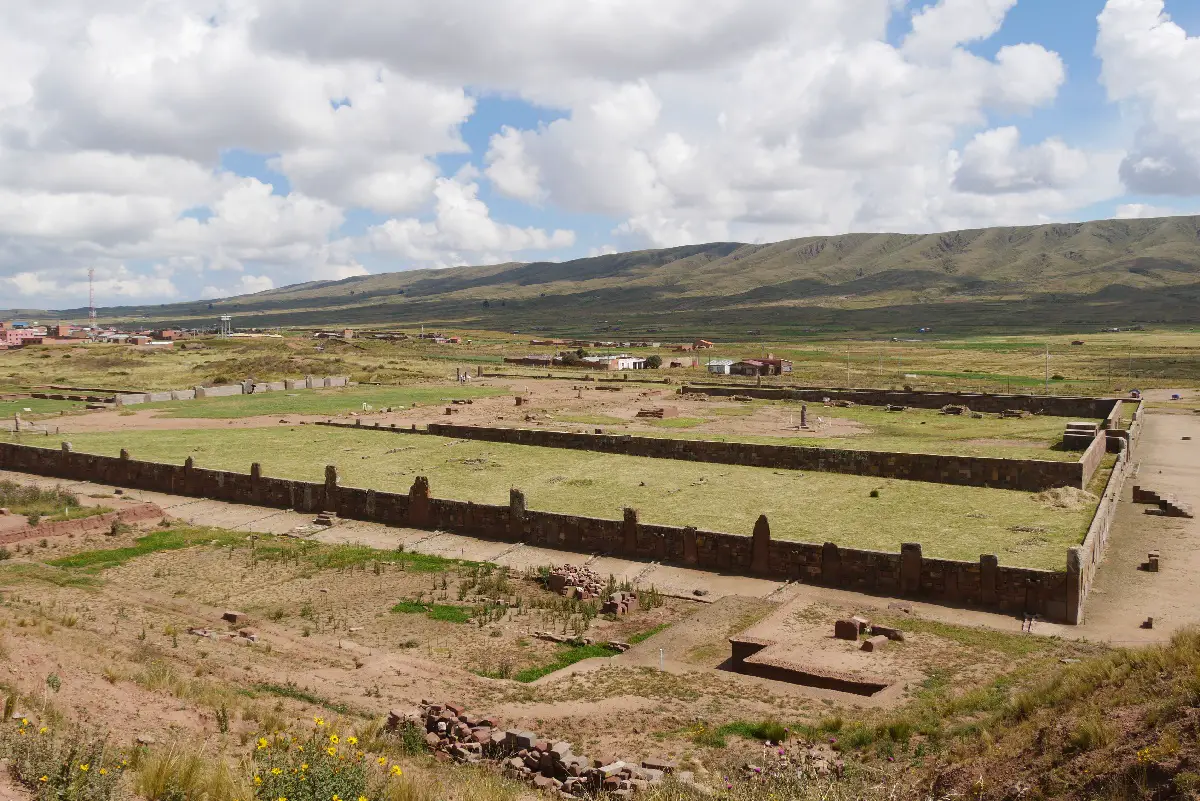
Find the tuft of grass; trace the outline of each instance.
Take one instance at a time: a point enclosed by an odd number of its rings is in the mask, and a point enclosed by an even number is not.
[[[655,626],[647,631],[637,633],[629,637],[628,641],[631,645],[635,645],[645,641],[670,627],[670,623],[664,623]]]
[[[749,739],[779,743],[787,739],[789,733],[784,725],[774,720],[765,720],[756,722],[735,721],[720,726],[717,731],[723,736],[734,735]]]
[[[195,745],[173,742],[165,747],[142,756],[139,761],[134,787],[141,796],[152,801],[233,801],[254,798],[254,792],[248,779],[230,767],[229,762],[220,755],[209,755]]]
[[[219,545],[243,544],[246,540],[246,535],[220,529],[194,526],[156,530],[135,540],[135,545],[120,548],[86,551],[52,560],[47,563],[56,567],[105,569],[120,566],[133,559],[158,552],[182,549],[215,542]]]
[[[543,665],[527,668],[516,673],[513,678],[518,682],[529,683],[583,660],[591,658],[607,658],[617,655],[619,651],[604,645],[587,645],[583,646],[569,646],[561,648],[552,662]]]
[[[392,613],[409,614],[425,614],[431,620],[462,624],[470,622],[473,611],[471,607],[443,604],[424,604],[414,601],[406,600],[397,603],[391,609]]]
[[[299,701],[323,708],[334,713],[344,715],[354,714],[350,707],[344,704],[336,703],[308,691],[301,689],[292,683],[283,685],[270,683],[260,683],[253,685],[254,690],[277,696]]]

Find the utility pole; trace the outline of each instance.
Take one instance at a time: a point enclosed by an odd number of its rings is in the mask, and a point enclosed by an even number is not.
[[[1049,395],[1050,367],[1050,362],[1049,347],[1047,343],[1045,350],[1045,394]]]
[[[94,329],[96,324],[97,315],[95,306],[94,285],[94,268],[88,268],[89,288],[89,326]]]

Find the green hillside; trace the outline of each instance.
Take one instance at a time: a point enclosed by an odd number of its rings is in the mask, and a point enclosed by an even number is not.
[[[1192,323],[1200,320],[1200,216],[980,229],[927,235],[863,234],[805,238],[764,245],[718,243],[608,255],[559,263],[544,262],[397,272],[297,285],[218,301],[103,309],[101,317],[114,320],[149,319],[183,323],[211,321],[219,313],[234,314],[238,325],[429,324],[487,329],[542,328],[558,332],[609,330],[613,325],[630,334],[664,327],[671,332],[767,329],[774,331],[850,328],[899,330],[924,324],[954,329],[1001,326],[1023,328]]]

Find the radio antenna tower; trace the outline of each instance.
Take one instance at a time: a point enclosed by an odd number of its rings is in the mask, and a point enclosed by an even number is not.
[[[92,327],[95,327],[96,319],[96,314],[94,290],[94,268],[89,268],[88,272],[89,282],[89,322]]]

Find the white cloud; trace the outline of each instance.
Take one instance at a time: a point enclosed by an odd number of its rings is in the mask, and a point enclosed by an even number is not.
[[[1016,5],[1017,0],[940,0],[936,4],[928,6],[913,15],[911,32],[904,42],[906,52],[923,55],[932,54],[944,54],[959,45],[988,38],[998,30],[1009,10]]]
[[[503,194],[509,197],[529,202],[538,202],[546,195],[541,183],[540,169],[526,157],[522,135],[519,131],[509,126],[503,126],[500,132],[490,138],[489,147],[486,157],[487,166],[486,174],[491,183]]]
[[[939,0],[920,4],[888,0],[450,0],[156,0],[55,0],[49,3],[0,3],[0,278],[21,304],[56,303],[64,286],[75,294],[88,266],[126,276],[105,287],[106,303],[155,291],[167,298],[361,274],[368,265],[431,266],[565,255],[576,236],[554,222],[562,212],[601,216],[620,247],[726,240],[766,241],[808,234],[882,229],[912,231],[1056,220],[1121,193],[1118,172],[1131,187],[1180,194],[1200,192],[1200,46],[1166,18],[1159,0],[1110,0],[1100,18],[1098,46],[1109,96],[1132,107],[1146,123],[1129,155],[1096,151],[1060,135],[1022,143],[1021,124],[992,128],[995,115],[1024,115],[1053,105],[1067,77],[1062,58],[1036,42],[1008,44],[986,59],[967,47],[996,35],[1017,0]],[[468,154],[469,169],[445,175],[446,154],[467,155],[460,129],[488,93],[551,107],[557,121],[524,128],[496,119],[485,153]],[[287,179],[290,191],[221,170],[223,152],[256,152]],[[548,221],[510,225],[488,209],[489,190],[545,214]],[[896,46],[887,39],[891,14],[910,14],[913,31]]]
[[[209,285],[203,288],[201,296],[205,298],[219,298],[245,294],[250,294],[267,291],[276,287],[270,276],[264,276],[242,275],[236,282],[224,287]]]
[[[1121,176],[1131,190],[1142,194],[1200,195],[1200,36],[1190,36],[1166,14],[1162,0],[1109,0],[1100,15],[1096,52],[1102,63],[1101,79],[1111,99],[1127,104],[1142,121],[1134,145],[1121,167]]]
[[[454,177],[438,179],[434,194],[436,199],[435,220],[428,222],[412,219],[392,219],[369,230],[365,239],[372,250],[410,260],[443,266],[504,260],[503,255],[531,250],[543,250],[570,247],[575,240],[573,232],[564,230],[547,231],[531,227],[521,227],[499,223],[492,219],[485,204],[478,199],[478,187],[473,170],[465,169]]]
[[[1053,138],[1026,148],[1021,148],[1019,130],[1012,125],[979,133],[963,148],[962,159],[955,174],[954,187],[962,191],[986,194],[1029,191],[1044,188],[1065,188],[1075,184],[1086,176],[1090,168],[1088,155],[1082,151],[1070,148],[1059,139]]]

